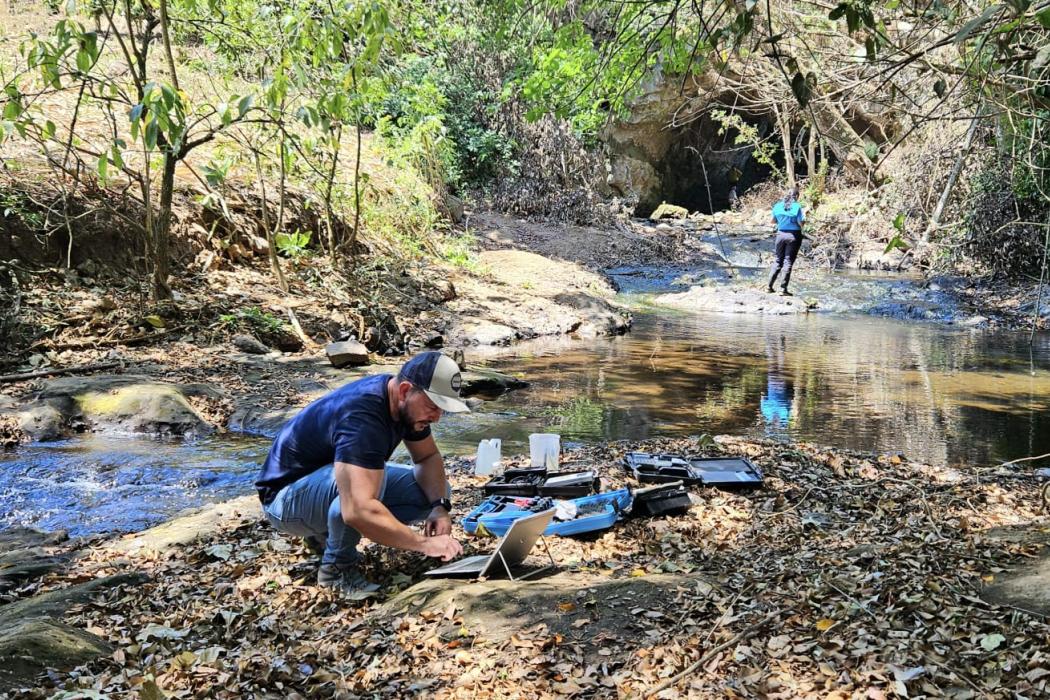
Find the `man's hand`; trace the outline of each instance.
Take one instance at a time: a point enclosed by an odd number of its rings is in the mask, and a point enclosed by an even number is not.
[[[431,511],[424,524],[424,534],[428,537],[451,534],[452,528],[452,523],[450,515],[443,507],[437,506]]]
[[[454,539],[450,535],[444,534],[426,538],[422,546],[422,553],[429,557],[439,558],[443,561],[448,561],[462,554],[462,546]]]

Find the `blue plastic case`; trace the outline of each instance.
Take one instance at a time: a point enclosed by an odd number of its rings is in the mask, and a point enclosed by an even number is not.
[[[580,510],[589,510],[597,508],[597,512],[567,521],[552,521],[544,531],[544,535],[568,536],[599,531],[611,527],[623,513],[630,508],[632,497],[627,488],[570,500]],[[531,513],[530,506],[540,499],[530,498],[513,499],[505,497],[491,497],[468,514],[463,521],[463,527],[468,533],[482,535],[503,536],[515,520]]]

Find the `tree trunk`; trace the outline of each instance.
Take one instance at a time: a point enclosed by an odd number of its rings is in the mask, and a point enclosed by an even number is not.
[[[792,151],[791,132],[790,118],[787,112],[782,110],[774,103],[773,105],[774,115],[776,119],[777,127],[781,134],[783,151],[785,164],[785,174],[788,188],[796,185],[794,162],[794,155]]]
[[[921,244],[925,245],[929,240],[930,236],[939,226],[945,209],[953,191],[966,160],[969,155],[977,127],[980,121],[978,117],[980,113],[980,108],[972,121],[965,137],[962,149],[949,175],[948,179],[927,225],[921,237]]]
[[[336,128],[331,167],[327,175],[324,199],[326,214],[326,224],[331,262],[336,263],[339,240],[336,240],[334,211],[332,205],[332,197],[336,175],[342,135],[342,126],[340,123]]]
[[[153,294],[156,301],[170,299],[172,295],[168,284],[169,270],[169,239],[172,215],[172,206],[175,170],[177,159],[175,155],[165,151],[163,160],[159,207],[158,215],[154,228],[153,263],[154,268],[153,285]]]
[[[264,175],[262,169],[260,156],[258,150],[253,150],[257,176],[260,187],[262,203],[262,220],[268,247],[268,252],[271,269],[282,292],[288,293],[289,289],[279,262],[275,241],[275,235],[269,224],[268,203]]]
[[[864,142],[835,106],[826,100],[815,100],[810,103],[812,114],[822,137],[827,140],[832,151],[844,166],[847,175],[855,182],[867,182],[871,173],[873,164],[864,151]]]
[[[811,124],[808,136],[807,163],[807,176],[811,181],[817,173],[816,150],[816,131],[815,126]]]

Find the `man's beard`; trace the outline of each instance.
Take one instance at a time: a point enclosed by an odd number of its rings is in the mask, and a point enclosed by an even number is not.
[[[417,432],[423,428],[417,427],[416,422],[413,421],[406,404],[400,404],[398,410],[399,422],[404,426],[414,432]]]

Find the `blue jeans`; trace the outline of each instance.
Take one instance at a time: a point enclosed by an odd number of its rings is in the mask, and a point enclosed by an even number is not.
[[[344,523],[332,464],[318,470],[281,489],[270,504],[263,506],[267,519],[278,531],[301,537],[313,537],[325,543],[322,564],[333,564],[343,567],[356,564],[361,559],[357,547],[362,535]],[[379,499],[390,511],[396,519],[405,524],[421,521],[430,513],[430,501],[416,482],[412,467],[387,462]]]

